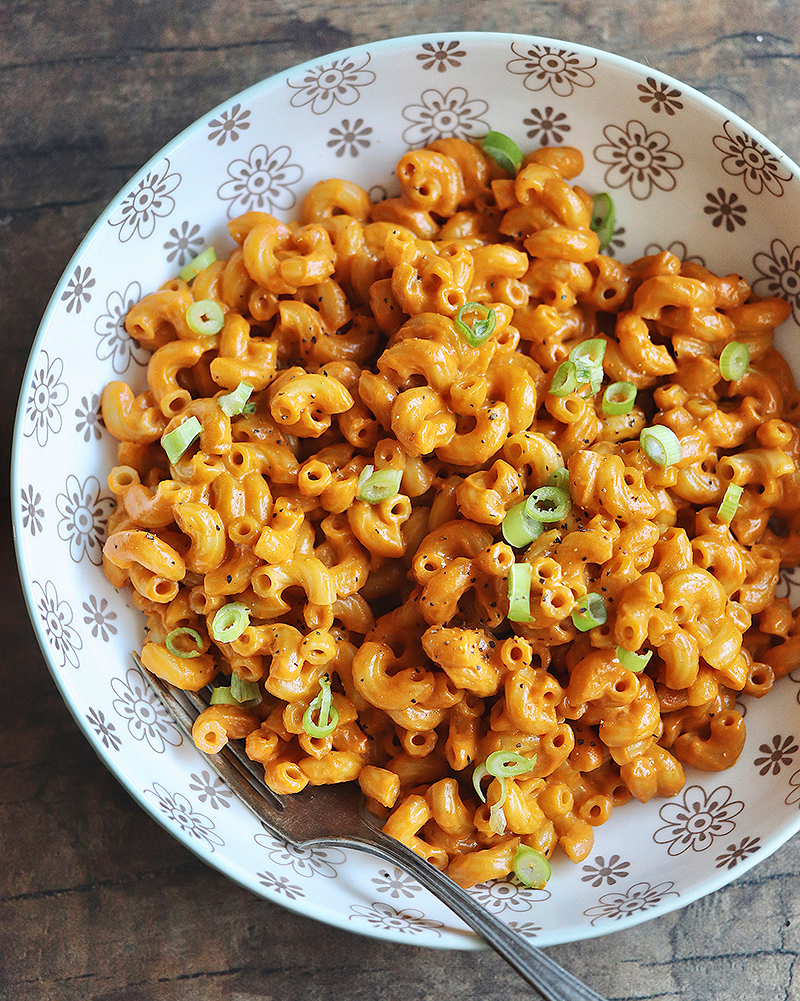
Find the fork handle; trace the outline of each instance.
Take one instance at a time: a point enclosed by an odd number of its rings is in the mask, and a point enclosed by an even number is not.
[[[604,1001],[601,995],[592,990],[488,911],[463,889],[431,864],[400,842],[376,830],[373,839],[353,839],[353,846],[391,860],[418,880],[425,887],[443,902],[512,966],[521,977],[546,1001]],[[337,840],[336,845],[342,848],[342,840]]]

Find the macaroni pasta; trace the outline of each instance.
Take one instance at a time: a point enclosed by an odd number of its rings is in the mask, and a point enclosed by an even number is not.
[[[594,829],[625,801],[673,795],[685,784],[684,767],[719,770],[735,762],[746,740],[738,693],[761,697],[799,662],[800,618],[775,592],[779,569],[800,559],[800,398],[785,359],[772,347],[773,331],[790,313],[784,301],[755,298],[741,276],[719,276],[665,252],[624,264],[603,253],[592,221],[593,199],[573,181],[584,165],[579,150],[542,148],[527,155],[513,178],[474,143],[446,138],[403,155],[396,169],[402,193],[377,204],[349,180],[326,180],[309,191],[293,224],[253,211],[230,223],[234,252],[146,296],[126,317],[127,332],[151,352],[145,392],[112,381],[102,394],[103,421],[120,444],[109,482],[117,501],[104,550],[104,569],[115,587],[129,586],[148,623],[141,659],[148,670],[184,690],[217,686],[224,696],[200,715],[193,731],[197,746],[210,754],[239,739],[278,794],[326,783],[357,781],[386,830],[466,886],[511,873],[520,844],[548,856],[558,847],[575,862],[590,853]],[[541,515],[522,543],[511,536],[512,511],[530,514],[528,498],[567,495],[564,511]],[[643,448],[646,427],[679,447],[667,460]],[[743,371],[727,372],[722,355],[728,344],[749,353]],[[609,405],[609,383],[629,385],[627,411]],[[486,770],[497,751],[520,765],[512,772]],[[166,445],[192,427],[195,434],[172,456]],[[195,302],[213,333],[188,322]],[[573,361],[600,345],[602,363]]]

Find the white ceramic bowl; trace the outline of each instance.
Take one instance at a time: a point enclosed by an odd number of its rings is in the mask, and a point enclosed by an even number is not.
[[[783,294],[794,312],[781,331],[780,344],[796,363],[800,316],[799,169],[748,125],[701,94],[649,68],[580,45],[527,36],[464,33],[421,36],[375,43],[323,57],[262,82],[209,113],[158,153],[111,203],[78,249],[53,295],[34,346],[20,401],[13,456],[13,501],[20,570],[32,618],[50,669],[71,711],[104,762],[149,813],[199,856],[254,892],[323,921],[377,937],[440,947],[475,948],[479,941],[409,877],[366,856],[333,850],[298,852],[276,842],[216,778],[201,754],[179,734],[132,662],[130,651],[142,643],[142,620],[123,593],[116,593],[99,570],[105,523],[113,504],[105,480],[116,449],[97,417],[103,384],[116,377],[143,386],[146,357],[121,324],[128,307],[173,275],[208,242],[222,255],[231,247],[227,219],[252,208],[289,218],[304,193],[320,179],[341,175],[377,192],[396,193],[393,165],[404,150],[446,134],[478,137],[491,128],[514,136],[524,149],[565,143],[583,149],[587,165],[579,181],[588,191],[609,190],[616,201],[618,225],[611,251],[625,261],[665,247],[721,273],[740,271],[760,294]],[[671,910],[723,885],[776,849],[800,827],[799,673],[783,680],[763,702],[746,701],[748,744],[735,767],[723,773],[689,773],[686,789],[673,800],[627,805],[596,831],[595,849],[581,865],[558,858],[546,891],[499,883],[475,888],[479,900],[543,946],[620,929]],[[780,594],[793,586],[787,573]]]

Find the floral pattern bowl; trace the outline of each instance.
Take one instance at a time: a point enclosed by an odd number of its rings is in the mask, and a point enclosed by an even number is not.
[[[143,386],[147,355],[126,334],[122,320],[133,303],[173,275],[206,244],[228,251],[227,219],[254,208],[288,218],[312,183],[331,176],[349,177],[379,197],[396,192],[393,166],[404,149],[447,135],[476,138],[494,128],[515,137],[523,148],[569,143],[585,152],[584,188],[612,192],[618,209],[612,251],[624,261],[664,248],[721,272],[740,271],[760,294],[782,294],[793,306],[779,339],[800,374],[800,248],[794,222],[800,215],[800,172],[778,149],[730,112],[673,79],[604,52],[547,38],[466,32],[391,40],[332,54],[269,79],[219,106],[160,151],[113,201],[79,247],[52,298],[35,343],[21,394],[13,453],[13,504],[20,571],[35,629],[51,671],[73,715],[103,760],[144,808],[196,854],[257,894],[326,922],[376,937],[440,947],[473,948],[481,944],[443,906],[401,871],[354,852],[293,850],[267,834],[175,726],[129,656],[144,635],[141,617],[102,575],[101,549],[112,500],[105,481],[116,452],[98,414],[100,392],[111,378]],[[548,888],[536,891],[504,881],[474,888],[478,900],[544,946],[624,928],[682,905],[725,884],[769,854],[800,828],[800,669],[779,683],[767,699],[745,704],[748,742],[736,766],[724,773],[690,773],[685,790],[672,800],[628,805],[597,830],[595,849],[581,865],[557,859]],[[782,596],[799,583],[794,570],[781,581]]]

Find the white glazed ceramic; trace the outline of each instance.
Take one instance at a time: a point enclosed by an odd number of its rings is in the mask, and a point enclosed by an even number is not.
[[[71,260],[44,316],[23,385],[14,445],[13,501],[20,570],[33,622],[51,671],[71,711],[102,759],[147,811],[199,856],[254,892],[320,920],[368,935],[429,946],[472,948],[480,944],[447,910],[399,870],[365,856],[334,850],[297,852],[274,840],[214,775],[203,756],[181,736],[131,661],[130,650],[142,644],[142,621],[124,593],[116,593],[100,572],[101,548],[112,501],[105,480],[116,450],[98,417],[99,393],[111,378],[143,386],[147,356],[126,334],[121,321],[131,305],[170,277],[208,243],[223,257],[232,246],[225,223],[239,213],[256,208],[289,219],[305,192],[320,179],[342,175],[380,196],[397,192],[392,166],[404,150],[444,135],[479,137],[491,128],[512,135],[524,149],[565,143],[583,149],[587,166],[579,181],[588,191],[609,190],[617,203],[617,226],[611,251],[625,261],[665,247],[721,273],[740,271],[760,294],[783,294],[794,311],[782,330],[779,343],[796,362],[800,318],[799,169],[746,123],[699,93],[651,69],[593,49],[541,37],[465,33],[414,37],[371,44],[321,58],[266,80],[207,114],[154,157],[107,208]],[[547,890],[536,891],[503,882],[475,888],[476,897],[525,935],[545,945],[601,934],[665,913],[723,885],[775,850],[800,828],[800,675],[798,670],[761,702],[746,700],[747,745],[734,769],[721,773],[690,772],[685,790],[673,800],[627,805],[596,831],[596,847],[581,865],[558,858]],[[792,588],[791,572],[780,585],[782,595]]]

